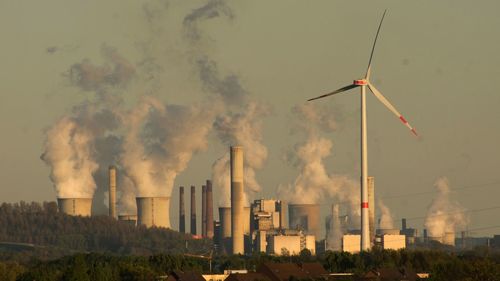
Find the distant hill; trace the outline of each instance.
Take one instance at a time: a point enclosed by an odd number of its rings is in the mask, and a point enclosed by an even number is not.
[[[110,253],[122,255],[147,255],[163,253],[171,254],[192,253],[204,253],[209,252],[212,244],[211,240],[202,240],[192,239],[189,235],[180,233],[172,230],[160,228],[147,228],[142,226],[136,227],[125,222],[117,221],[106,216],[88,217],[75,217],[59,213],[55,202],[36,203],[38,202],[27,203],[22,201],[14,204],[3,203],[0,207],[0,253],[20,251],[37,251],[37,256],[54,257],[77,252],[95,252]]]

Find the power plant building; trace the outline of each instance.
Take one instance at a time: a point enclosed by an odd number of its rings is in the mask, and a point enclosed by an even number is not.
[[[89,217],[91,214],[92,198],[57,198],[58,206],[60,212],[68,215]]]
[[[267,236],[267,253],[269,254],[281,256],[284,255],[298,255],[302,250],[307,249],[314,255],[316,252],[315,241],[315,237],[312,235],[304,235],[301,234],[297,235],[273,235]]]
[[[357,234],[347,234],[342,236],[342,251],[352,253],[359,253],[361,248],[360,245],[361,239],[361,235]]]
[[[169,205],[170,197],[136,197],[137,207],[137,225],[143,225],[147,227],[157,227],[170,228],[169,213]]]
[[[320,204],[289,204],[288,206],[289,214],[289,225],[290,229],[297,229],[305,231],[305,233],[312,235],[316,237],[320,237]]]
[[[119,221],[122,221],[127,223],[133,226],[136,226],[137,224],[137,215],[119,215],[118,218]]]

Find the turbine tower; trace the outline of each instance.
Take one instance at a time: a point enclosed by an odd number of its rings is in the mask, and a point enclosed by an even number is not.
[[[361,79],[354,80],[352,84],[341,88],[330,93],[307,100],[310,101],[326,97],[355,88],[360,87],[361,91],[361,172],[361,243],[360,247],[362,251],[366,251],[370,249],[371,245],[369,229],[369,208],[373,208],[375,206],[369,206],[368,201],[368,191],[367,180],[368,174],[367,151],[367,140],[366,89],[367,86],[378,100],[383,104],[401,120],[405,126],[407,126],[416,137],[417,135],[416,131],[396,109],[370,82],[371,64],[377,40],[386,12],[385,10],[379,25],[372,48],[365,77]]]

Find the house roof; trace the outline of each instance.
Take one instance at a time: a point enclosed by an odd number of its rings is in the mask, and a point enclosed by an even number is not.
[[[225,280],[226,281],[271,281],[271,279],[265,275],[257,272],[249,272],[247,273],[234,273],[229,275]]]
[[[264,263],[257,268],[257,272],[264,274],[268,276],[273,280],[279,281],[283,280],[287,280],[293,276],[300,279],[305,278],[317,278],[324,275],[328,273],[319,263],[305,263],[301,264],[289,263]]]

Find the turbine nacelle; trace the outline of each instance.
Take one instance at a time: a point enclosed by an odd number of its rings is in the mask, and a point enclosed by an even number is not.
[[[353,85],[360,86],[364,86],[368,85],[368,81],[365,79],[358,79],[360,80],[355,80],[353,81]]]

